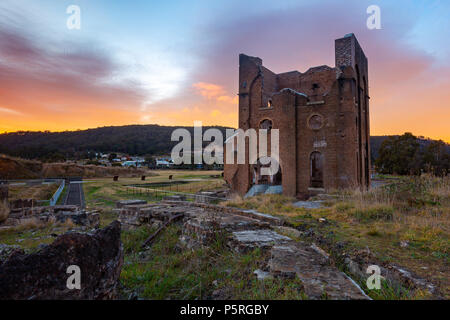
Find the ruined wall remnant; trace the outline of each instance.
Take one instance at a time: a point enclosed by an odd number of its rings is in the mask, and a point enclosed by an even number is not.
[[[245,164],[225,163],[224,178],[234,191],[243,195],[254,185],[265,184],[282,186],[284,195],[299,197],[332,189],[359,186],[367,188],[370,184],[369,111],[368,61],[354,34],[349,34],[335,41],[335,67],[324,66],[312,67],[303,73],[296,71],[276,74],[263,66],[262,59],[241,54],[239,58],[239,128],[245,130],[252,128],[256,130],[269,128],[279,130],[279,158],[280,170],[277,175],[267,178],[261,176],[261,163],[248,164],[248,157]],[[268,152],[270,157],[270,146]]]
[[[58,205],[58,206],[24,207],[12,207],[8,219],[2,224],[12,226],[20,224],[22,220],[35,219],[43,223],[52,222],[56,222],[63,223],[69,220],[78,225],[97,228],[100,222],[100,213],[96,210],[87,211],[89,210],[81,209],[75,205]]]
[[[19,250],[12,253],[6,261],[0,261],[0,299],[110,299],[116,297],[116,289],[123,262],[123,248],[120,237],[121,226],[119,222],[115,221],[105,228],[91,234],[73,233],[67,233],[57,238],[54,242],[35,253],[26,254]],[[78,265],[81,271],[81,289],[67,289],[67,283],[68,276],[67,268],[72,265]]]

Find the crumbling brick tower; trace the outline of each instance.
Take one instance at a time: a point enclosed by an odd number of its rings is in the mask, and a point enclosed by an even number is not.
[[[367,59],[354,34],[349,34],[335,41],[335,67],[323,66],[313,67],[304,73],[294,71],[276,74],[263,66],[260,58],[240,54],[239,59],[239,128],[246,130],[250,128],[258,129],[262,128],[279,129],[280,142],[279,153],[280,172],[274,177],[261,176],[259,173],[262,163],[248,164],[248,157],[245,164],[233,164],[225,163],[224,177],[233,190],[242,195],[246,194],[253,185],[281,185],[283,194],[290,196],[304,197],[308,195],[336,188],[357,187],[370,187],[370,169],[368,67]],[[245,150],[248,156],[248,143]]]

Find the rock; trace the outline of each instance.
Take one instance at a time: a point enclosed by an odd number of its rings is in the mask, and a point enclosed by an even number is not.
[[[243,210],[242,209],[241,214],[245,214],[253,218],[265,221],[271,224],[276,225],[281,225],[283,224],[283,220],[281,218],[270,215],[269,214],[261,213],[255,210],[250,210],[252,209],[248,210]]]
[[[399,275],[403,283],[408,285],[414,288],[420,288],[424,289],[428,291],[432,294],[436,291],[436,286],[425,279],[421,278],[414,274],[412,272],[398,266],[392,264],[391,269]]]
[[[229,289],[225,288],[221,288],[213,291],[211,297],[209,297],[213,300],[227,300],[231,298],[231,293],[230,295]]]
[[[329,259],[312,247],[302,242],[298,242],[282,246],[274,246],[271,250],[271,259],[269,262],[270,273],[276,276],[287,277],[289,278],[298,277],[301,281],[303,285],[303,290],[310,299],[321,299],[326,296],[329,299],[370,299],[355,282],[331,264]]]
[[[253,272],[256,276],[258,280],[272,279],[273,278],[272,275],[268,272],[258,269]]]
[[[137,199],[133,200],[125,200],[117,201],[116,204],[116,208],[122,208],[129,205],[140,205],[147,204],[147,201],[143,200],[140,200]]]
[[[310,209],[318,209],[323,207],[323,201],[320,200],[316,201],[299,201],[292,204],[296,207]]]
[[[116,297],[116,289],[123,262],[123,247],[120,237],[120,223],[116,221],[105,228],[97,230],[92,234],[68,233],[60,236],[51,244],[35,253],[28,254],[20,253],[12,255],[0,265],[0,299],[12,299],[16,300],[29,299],[108,299]],[[66,272],[69,265],[78,265],[81,271],[81,289],[68,289],[66,285],[69,276]]]
[[[163,222],[159,220],[153,220],[155,221],[151,224],[151,228],[156,229],[160,228],[163,224]]]
[[[290,237],[293,237],[298,238],[302,236],[303,234],[304,233],[294,228],[283,226],[275,226],[274,229],[278,232],[285,234]]]
[[[186,201],[186,197],[183,195],[169,195],[171,196],[167,196],[163,198],[163,200],[178,201]]]
[[[43,249],[49,245],[45,244],[42,244],[42,243],[37,246],[37,247],[39,250]]]
[[[138,300],[138,294],[135,292],[131,292],[128,297],[128,300]]]
[[[295,261],[293,257],[295,250],[292,246],[277,246],[272,248],[271,253],[271,259],[269,262],[270,273],[277,277],[288,278],[292,279],[296,277]]]
[[[0,264],[5,260],[15,251],[22,251],[21,247],[17,245],[12,245],[0,244]]]
[[[280,245],[289,242],[293,242],[290,238],[279,234],[272,230],[267,229],[263,229],[259,230],[251,230],[237,231],[232,233],[232,238],[229,245],[239,252],[247,252],[256,248],[267,249],[275,245]]]
[[[204,192],[199,192],[195,194],[195,202],[204,203],[208,203],[214,200],[215,200],[215,193],[210,191],[202,191]]]
[[[310,246],[314,251],[315,251],[321,255],[326,259],[329,259],[329,254],[324,251],[324,250],[319,247],[314,243]]]
[[[77,225],[98,227],[100,220],[100,216],[98,211],[92,211],[80,210],[79,206],[71,205],[60,205],[56,206],[27,207],[16,209],[11,212],[10,218],[5,221],[3,225],[16,225],[31,218],[35,219],[42,223],[47,223],[56,221],[62,223],[70,220]]]
[[[362,270],[361,266],[356,262],[351,259],[352,258],[346,257],[344,260],[345,265],[350,273],[361,278],[367,277],[367,275],[365,272],[365,270]]]

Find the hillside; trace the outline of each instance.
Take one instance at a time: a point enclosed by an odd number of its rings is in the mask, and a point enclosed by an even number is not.
[[[27,179],[50,178],[75,177],[95,178],[104,177],[110,177],[116,175],[123,177],[136,177],[142,175],[150,175],[153,174],[144,169],[117,167],[107,167],[91,165],[83,165],[68,163],[44,163],[34,160],[27,160],[0,155],[0,180],[15,179]]]
[[[19,132],[0,134],[0,153],[6,154],[28,159],[55,160],[74,159],[88,158],[88,152],[101,152],[105,153],[110,152],[118,152],[133,155],[157,155],[170,153],[172,147],[178,142],[171,142],[171,133],[177,128],[184,128],[189,130],[193,136],[193,127],[177,127],[153,125],[127,125],[129,126],[103,127],[93,129],[61,132]],[[219,129],[225,134],[225,127],[214,127]],[[213,127],[202,127],[205,130]]]
[[[118,152],[133,155],[154,155],[169,154],[173,146],[177,143],[170,140],[172,132],[177,128],[185,128],[193,134],[193,127],[179,127],[152,125],[128,125],[126,126],[118,126],[102,127],[93,129],[73,131],[57,132],[19,132],[0,134],[0,153],[27,159],[36,159],[50,161],[58,161],[66,159],[77,159],[88,158],[90,153],[92,158],[94,152]],[[378,157],[378,151],[382,142],[390,136],[371,136],[371,145],[372,161]],[[418,138],[420,145],[424,147],[434,140]],[[221,130],[225,136],[226,127],[214,127]],[[204,130],[213,127],[203,127]]]

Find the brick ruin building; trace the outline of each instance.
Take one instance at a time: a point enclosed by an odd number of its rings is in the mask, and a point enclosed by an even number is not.
[[[276,74],[263,66],[260,58],[240,54],[239,59],[239,128],[245,130],[253,128],[279,129],[279,157],[280,171],[274,176],[265,176],[259,175],[262,165],[259,159],[256,164],[248,164],[248,140],[246,146],[246,164],[225,163],[224,178],[235,192],[244,195],[255,185],[259,188],[259,192],[271,193],[274,185],[285,195],[302,198],[312,194],[336,188],[357,187],[368,187],[370,183],[370,169],[368,67],[367,59],[354,34],[349,34],[335,41],[335,67],[323,66],[313,67],[304,73],[297,71]]]

